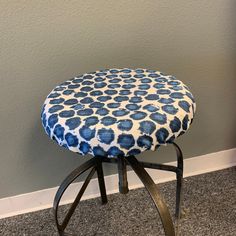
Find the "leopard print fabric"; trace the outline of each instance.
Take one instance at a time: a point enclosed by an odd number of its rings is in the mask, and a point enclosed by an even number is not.
[[[159,71],[144,69],[107,69],[81,75],[67,81],[55,87],[47,97],[43,106],[41,115],[43,127],[50,138],[54,140],[60,145],[74,152],[84,155],[88,154],[111,157],[136,155],[146,150],[154,150],[161,145],[173,142],[175,138],[181,135],[187,131],[192,121],[196,109],[196,105],[193,96],[186,85],[171,75],[165,75]]]

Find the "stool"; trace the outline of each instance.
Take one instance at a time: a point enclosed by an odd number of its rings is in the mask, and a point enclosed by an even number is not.
[[[53,206],[57,228],[60,235],[63,235],[69,221],[95,172],[97,173],[102,203],[107,203],[107,198],[102,165],[103,162],[116,163],[118,167],[119,181],[119,191],[124,194],[128,193],[128,186],[126,165],[130,165],[142,182],[149,193],[159,213],[166,235],[170,236],[177,235],[167,206],[156,185],[144,168],[149,168],[175,172],[177,177],[176,200],[176,210],[175,215],[179,220],[180,212],[183,172],[183,158],[181,150],[173,140],[187,131],[192,122],[196,107],[193,97],[187,86],[173,76],[164,74],[158,71],[145,69],[125,69],[106,69],[84,74],[68,80],[54,88],[47,97],[43,106],[41,117],[43,126],[48,136],[57,142],[57,144],[79,154],[84,155],[90,154],[94,157],[83,164],[70,173],[62,183],[56,193]],[[147,150],[155,151],[159,146],[168,144],[173,145],[177,155],[177,166],[143,162],[138,161],[135,156]],[[69,185],[79,176],[87,170],[91,170],[61,224],[58,220],[58,208],[61,197]]]

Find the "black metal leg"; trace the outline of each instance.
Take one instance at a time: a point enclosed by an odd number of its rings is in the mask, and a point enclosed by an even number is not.
[[[128,156],[130,157],[125,157],[126,160],[131,166],[137,175],[143,183],[145,187],[148,191],[151,197],[155,204],[161,218],[165,233],[166,236],[175,236],[175,232],[172,220],[168,209],[156,185],[152,179],[141,164],[140,164],[134,156]]]
[[[105,184],[103,171],[102,164],[102,159],[99,157],[95,157],[96,161],[96,167],[98,179],[99,186],[101,195],[102,203],[105,204],[107,203],[107,198]]]
[[[182,199],[182,187],[183,179],[183,175],[179,173],[177,173],[177,181],[176,196],[176,208],[175,215],[177,219],[179,219],[181,215]]]
[[[174,146],[177,154],[177,167],[176,176],[177,180],[176,197],[176,210],[175,215],[177,219],[179,219],[181,214],[182,196],[183,177],[183,156],[182,152],[180,148],[177,144],[173,143]]]
[[[85,191],[90,181],[96,170],[96,168],[97,162],[95,158],[93,158],[88,161],[84,163],[69,174],[60,186],[55,196],[53,206],[54,213],[56,224],[59,234],[60,235],[64,235],[64,231],[67,226],[69,221],[75,210],[81,199],[81,198]],[[63,194],[70,184],[79,176],[87,170],[89,170],[90,168],[91,170],[83,184],[80,190],[73,203],[61,224],[59,223],[58,218],[58,207]]]
[[[129,191],[128,187],[127,174],[126,162],[124,158],[125,157],[117,157],[118,165],[119,184],[119,192],[123,194],[127,194]]]

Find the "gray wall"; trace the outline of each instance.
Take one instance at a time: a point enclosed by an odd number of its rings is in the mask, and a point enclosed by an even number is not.
[[[155,0],[138,1],[116,0],[65,1],[61,0],[46,1],[0,0],[0,112],[0,131],[1,135],[0,144],[1,155],[0,170],[0,198],[4,197],[57,186],[68,172],[87,159],[59,147],[46,136],[42,128],[40,120],[40,111],[42,103],[49,92],[54,86],[78,74],[103,68],[116,67],[143,67],[160,70],[175,75],[190,87],[197,100],[197,114],[194,122],[189,132],[177,140],[182,147],[186,158],[236,147],[236,128],[235,105],[236,69],[235,65],[236,53],[236,0],[204,0],[199,1],[189,0],[171,0],[167,1]],[[150,152],[140,155],[141,159],[166,162],[175,160],[173,153],[168,147],[154,153]],[[106,174],[114,173],[115,169],[106,169]]]

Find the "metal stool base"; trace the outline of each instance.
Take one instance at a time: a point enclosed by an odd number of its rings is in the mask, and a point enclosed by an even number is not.
[[[102,166],[102,162],[117,163],[118,167],[119,181],[119,191],[123,194],[127,194],[129,190],[128,188],[127,173],[126,165],[130,165],[144,185],[152,199],[160,216],[166,236],[174,236],[178,234],[178,223],[180,218],[182,195],[183,173],[183,156],[181,150],[177,144],[172,143],[175,148],[177,155],[177,166],[173,166],[167,165],[144,162],[140,162],[133,156],[112,158],[97,156],[84,163],[69,174],[59,187],[54,199],[53,209],[57,228],[60,235],[64,235],[64,232],[89,183],[95,172],[97,172],[98,180],[101,196],[101,200],[103,204],[107,203],[107,198],[104,177]],[[149,168],[175,172],[177,181],[176,194],[176,208],[175,213],[177,221],[177,230],[175,233],[173,222],[166,204],[160,193],[159,189],[150,176],[144,168]],[[75,199],[62,222],[63,223],[59,223],[58,216],[58,207],[63,194],[71,183],[82,174],[90,169],[90,171]]]

